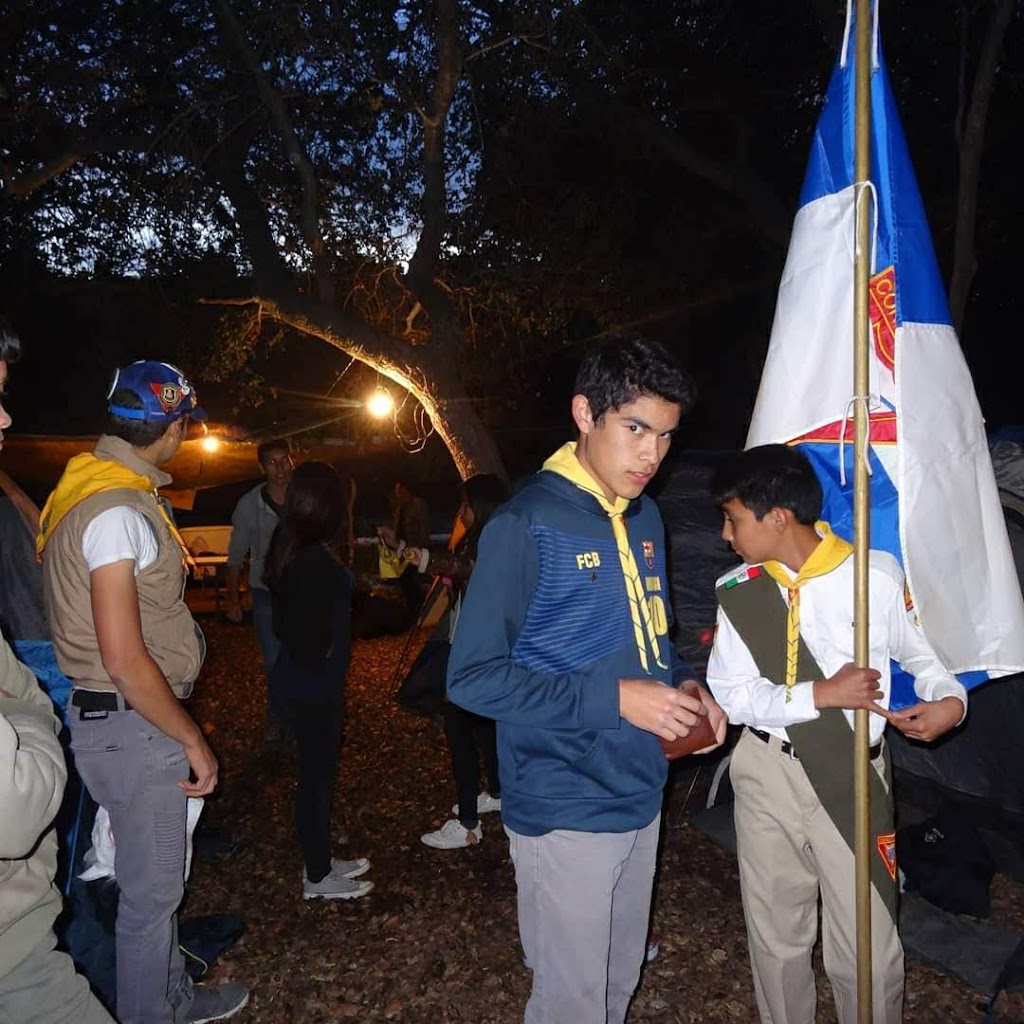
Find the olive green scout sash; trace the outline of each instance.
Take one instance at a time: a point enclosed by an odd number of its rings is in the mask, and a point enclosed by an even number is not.
[[[855,844],[854,769],[854,733],[840,708],[825,708],[815,720],[787,726],[787,732],[800,763],[818,798],[852,852]],[[719,602],[747,646],[762,676],[781,686],[786,677],[786,636],[787,606],[776,584],[764,570],[752,566],[744,576],[730,579],[716,590]],[[894,921],[896,909],[896,866],[892,800],[874,769],[869,772],[871,823],[876,855],[871,858],[871,880]],[[825,678],[801,636],[799,640],[797,680]],[[886,773],[890,777],[889,753],[885,749]]]

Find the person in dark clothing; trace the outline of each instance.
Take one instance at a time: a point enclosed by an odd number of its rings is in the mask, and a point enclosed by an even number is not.
[[[447,702],[444,709],[444,728],[451,758],[458,802],[453,809],[456,817],[448,820],[441,828],[420,836],[424,845],[439,849],[454,849],[476,844],[483,837],[478,815],[501,810],[494,722]],[[448,635],[449,644],[454,635],[462,598],[476,559],[477,542],[484,526],[494,511],[508,499],[508,489],[502,480],[492,474],[477,474],[462,484],[462,502],[455,518],[449,550],[406,547],[403,553],[405,560],[418,571],[451,579],[454,592]],[[479,792],[481,757],[484,762],[490,790]]]
[[[413,492],[406,482],[399,480],[394,484],[394,519],[392,525],[379,525],[377,531],[380,542],[403,559],[407,546],[422,550],[429,546],[429,509],[425,500]],[[406,606],[406,629],[412,626],[421,610],[425,594],[423,579],[412,564],[406,564],[398,580]]]
[[[354,899],[371,892],[374,883],[357,879],[371,867],[368,859],[341,860],[330,857],[330,810],[339,757],[344,710],[344,685],[350,657],[353,576],[342,560],[346,498],[344,483],[332,467],[319,461],[297,466],[285,496],[283,514],[271,540],[264,575],[271,592],[273,627],[282,647],[269,678],[273,699],[285,710],[295,734],[299,760],[299,776],[295,810],[297,828],[305,865],[303,898]]]

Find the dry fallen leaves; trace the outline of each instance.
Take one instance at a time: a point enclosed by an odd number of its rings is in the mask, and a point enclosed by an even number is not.
[[[234,1019],[239,1024],[328,1024],[339,1021],[369,1022],[508,1024],[521,1020],[531,981],[517,939],[514,882],[498,817],[484,817],[484,842],[469,850],[439,851],[422,846],[418,836],[449,817],[453,794],[443,736],[434,724],[401,711],[390,698],[391,678],[405,639],[400,636],[356,641],[348,682],[345,738],[334,801],[334,834],[348,836],[338,855],[371,857],[374,893],[355,902],[305,903],[301,897],[301,859],[292,824],[296,763],[292,751],[270,752],[264,746],[265,687],[252,628],[232,626],[216,615],[202,616],[211,655],[189,707],[211,736],[221,763],[221,791],[208,802],[204,822],[226,829],[236,850],[228,859],[195,863],[184,914],[231,912],[246,921],[247,932],[215,969],[213,978],[236,976],[253,986],[252,1003]],[[665,829],[653,924],[661,945],[660,956],[646,968],[629,1020],[723,1024],[756,1021],[735,863],[731,856],[685,822],[709,780],[703,777],[685,804],[693,769],[681,761],[668,795],[671,829]],[[976,1020],[978,995],[956,980],[908,958],[906,1024],[939,1024]],[[1024,886],[999,877],[993,888],[994,917],[1007,924],[1024,927]],[[819,963],[819,1023],[835,1019]]]

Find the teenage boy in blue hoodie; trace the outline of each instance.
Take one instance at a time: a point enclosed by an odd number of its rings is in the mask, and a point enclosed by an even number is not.
[[[504,823],[516,872],[520,936],[534,984],[524,1017],[527,1024],[622,1024],[638,981],[645,950],[667,762],[659,741],[685,736],[707,715],[720,745],[726,728],[725,716],[706,689],[696,698],[674,688],[690,673],[677,660],[667,634],[670,624],[663,524],[656,505],[642,494],[665,456],[682,412],[693,403],[695,386],[659,344],[637,336],[616,336],[588,353],[579,368],[571,408],[580,439],[559,449],[484,529],[450,656],[448,691],[453,702],[497,721]]]

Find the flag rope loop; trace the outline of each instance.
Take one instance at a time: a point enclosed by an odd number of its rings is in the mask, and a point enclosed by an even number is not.
[[[845,462],[846,427],[850,417],[851,409],[859,403],[863,405],[867,427],[867,434],[865,446],[862,455],[868,476],[873,475],[868,454],[871,440],[871,422],[870,418],[871,396],[860,396],[854,395],[849,401],[844,411],[839,438],[838,453],[840,478],[841,486],[845,488],[847,483],[846,479]]]
[[[870,275],[874,275],[877,271],[876,262],[879,217],[879,208],[877,192],[874,183],[870,180],[854,182],[855,208],[855,216],[854,220],[855,240],[854,246],[856,257],[860,255],[859,239],[856,234],[857,225],[859,221],[860,205],[864,193],[870,193],[872,206],[872,220],[870,266]]]
[[[849,47],[849,41],[852,24],[853,0],[847,0],[846,9],[846,14],[840,60],[840,67],[845,68],[847,64]],[[879,13],[877,1],[872,6],[873,11],[872,44],[872,70],[878,70],[879,66]]]

